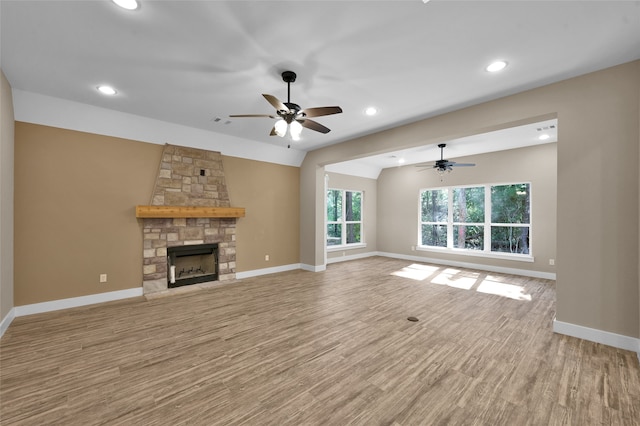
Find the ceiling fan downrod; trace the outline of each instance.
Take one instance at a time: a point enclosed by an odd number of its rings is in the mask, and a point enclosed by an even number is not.
[[[280,75],[282,75],[282,79],[287,83],[287,104],[290,104],[290,84],[296,81],[296,77],[297,77],[296,73],[292,71],[285,71]]]

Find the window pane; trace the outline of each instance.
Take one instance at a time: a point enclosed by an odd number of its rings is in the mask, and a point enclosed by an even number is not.
[[[342,224],[327,224],[327,246],[342,245]]]
[[[484,187],[474,187],[472,188],[453,188],[453,222],[479,223],[484,223]]]
[[[422,227],[422,245],[428,246],[447,247],[447,225],[431,225],[423,224]]]
[[[530,184],[515,184],[511,185],[491,186],[491,201],[492,215],[491,219],[492,223],[530,223]]]
[[[448,213],[448,191],[444,188],[439,190],[426,190],[421,193],[421,218],[422,222],[446,222]]]
[[[345,202],[346,212],[345,210],[346,221],[361,221],[361,193],[357,192],[345,191]]]
[[[342,210],[342,191],[338,190],[327,190],[327,221],[331,222],[341,220]]]
[[[484,226],[453,225],[453,247],[458,248],[462,248],[476,250],[484,250]]]
[[[492,226],[491,229],[491,250],[495,252],[529,254],[529,227]]]
[[[361,227],[359,223],[351,223],[353,224],[348,224],[346,225],[347,229],[346,242],[348,244],[356,243],[360,243],[361,241]]]

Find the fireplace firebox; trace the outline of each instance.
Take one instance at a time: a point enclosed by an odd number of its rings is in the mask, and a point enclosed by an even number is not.
[[[218,243],[206,244],[179,246],[171,247],[167,248],[168,274],[168,288],[172,288],[204,282],[215,281],[218,279]]]

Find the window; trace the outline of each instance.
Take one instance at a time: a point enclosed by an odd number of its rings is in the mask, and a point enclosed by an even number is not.
[[[505,253],[521,255],[530,255],[530,183],[525,183],[500,185],[487,185],[468,187],[455,187],[420,190],[420,212],[419,247],[436,247],[467,250],[479,253]]]
[[[453,188],[453,203],[452,207],[453,215],[453,247],[458,248],[474,250],[484,250],[484,224],[485,210],[484,187],[473,187],[469,188]]]
[[[491,251],[498,252],[529,254],[530,218],[530,184],[513,184],[509,185],[491,186]]]
[[[335,189],[329,189],[327,192],[327,214],[326,218],[327,224],[327,247],[347,246],[349,245],[362,244],[362,205],[363,193],[360,191],[351,191]]]
[[[422,236],[421,240],[423,245],[428,246],[447,247],[448,193],[447,189],[441,189],[437,190],[431,190],[423,191],[421,195],[421,213],[422,219],[421,232]]]

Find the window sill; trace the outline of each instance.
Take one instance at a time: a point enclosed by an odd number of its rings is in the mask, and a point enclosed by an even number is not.
[[[347,250],[356,249],[366,248],[366,243],[357,243],[359,244],[354,244],[331,246],[326,248],[327,253],[328,252],[341,251]]]
[[[435,252],[433,253],[449,254],[465,256],[480,257],[498,259],[534,263],[534,257],[530,255],[503,253],[492,252],[490,253],[482,251],[476,251],[461,249],[454,249],[438,247],[434,247],[416,246],[416,251]]]

